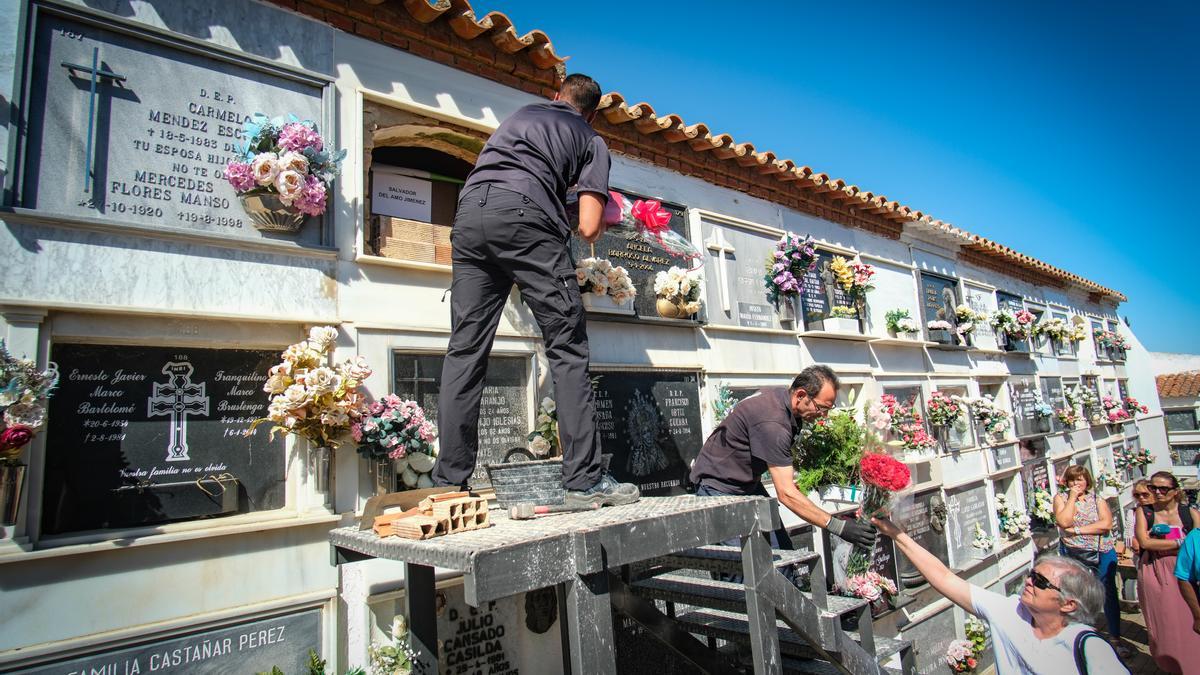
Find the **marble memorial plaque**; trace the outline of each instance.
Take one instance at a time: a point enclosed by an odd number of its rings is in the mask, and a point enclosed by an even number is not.
[[[1065,400],[1062,379],[1057,377],[1042,377],[1040,380],[1040,389],[1044,402],[1052,408],[1056,410],[1065,406]],[[1063,429],[1063,425],[1055,415],[1051,419],[1052,429],[1059,431]]]
[[[975,538],[975,527],[978,523],[990,537],[992,533],[986,495],[987,487],[981,484],[973,487],[946,491],[947,519],[947,535],[950,542],[951,552],[955,569],[965,569],[973,562],[991,554],[991,550],[980,550],[973,547],[972,543]]]
[[[235,158],[244,120],[255,112],[285,118],[289,114],[321,123],[323,83],[267,67],[260,68],[213,53],[201,53],[43,12],[37,24],[28,106],[29,133],[25,149],[22,206],[52,213],[241,238],[260,239],[223,174],[227,163]],[[297,238],[305,243],[319,243],[322,234],[311,218]],[[99,73],[92,91],[93,60]],[[330,129],[320,129],[327,143]]]
[[[920,675],[940,675],[948,671],[945,659],[946,650],[953,641],[959,638],[954,608],[951,607],[902,631],[901,638],[912,641],[916,664],[916,672]]]
[[[996,296],[998,308],[1013,313],[1024,309],[1024,303],[1021,296],[1000,291],[996,291]]]
[[[1200,458],[1200,445],[1189,444],[1183,445],[1172,445],[1171,449],[1179,458],[1172,461],[1175,466],[1193,466],[1197,464],[1197,459]]]
[[[603,452],[613,454],[609,469],[618,480],[637,484],[645,496],[683,494],[690,465],[702,447],[700,394],[697,374],[681,372],[608,372],[594,370],[597,418]]]
[[[572,254],[576,261],[591,257],[607,259],[612,265],[625,267],[637,292],[634,304],[636,314],[641,317],[657,317],[656,296],[654,289],[654,280],[658,272],[667,270],[673,266],[685,268],[699,263],[695,261],[686,261],[656,249],[639,240],[631,240],[622,235],[606,232],[592,245],[577,237],[571,239]],[[668,228],[685,238],[689,237],[685,207],[662,202],[661,208],[671,214]],[[634,201],[647,198],[623,191],[619,191],[627,200]],[[597,315],[591,319],[601,319],[604,315]]]
[[[992,291],[974,287],[969,285],[965,286],[966,293],[965,302],[976,314],[989,315],[995,312],[994,296]],[[975,339],[987,338],[987,342],[995,341],[995,333],[988,320],[977,321],[973,334]]]
[[[702,229],[706,256],[705,271],[705,296],[707,321],[715,324],[757,328],[779,328],[775,307],[768,302],[764,280],[766,260],[774,250],[777,238],[771,235],[730,225],[702,220]],[[729,303],[729,312],[725,311],[722,298]]]
[[[1005,445],[995,446],[991,449],[993,456],[995,471],[1002,471],[1014,468],[1020,465],[1020,459],[1017,451],[1018,445],[1010,443]]]
[[[483,603],[478,608],[468,605],[463,598],[462,585],[439,590],[447,598],[445,606],[438,614],[437,636],[441,646],[439,662],[441,675],[464,675],[484,672],[511,675],[518,673],[521,668],[519,639],[525,630],[518,616],[517,595]]]
[[[308,672],[309,649],[319,649],[321,644],[321,610],[311,610],[238,624],[140,644],[130,647],[97,652],[27,669],[7,671],[29,675],[56,675],[74,673],[125,675],[148,672],[182,675],[215,675],[234,672],[270,672],[275,666],[288,673]]]
[[[248,437],[242,433],[253,420],[266,415],[269,396],[262,390],[269,368],[278,363],[278,352],[238,350],[101,345],[54,344],[50,358],[60,366],[60,385],[49,402],[42,529],[47,534],[132,526],[240,512],[283,508],[285,495],[284,438],[269,441],[267,424]]]
[[[505,454],[512,448],[526,448],[530,422],[528,396],[528,358],[517,356],[491,356],[489,360],[481,400],[478,428],[478,451],[476,467],[469,481],[472,486],[489,485],[485,465],[503,462]],[[436,424],[443,356],[395,353],[393,363],[393,393],[404,399],[416,401],[424,410],[428,419]]]

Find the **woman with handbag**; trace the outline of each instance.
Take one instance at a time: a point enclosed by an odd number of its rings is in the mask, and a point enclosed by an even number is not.
[[[1117,556],[1110,533],[1113,526],[1113,516],[1106,501],[1098,499],[1093,491],[1094,479],[1085,467],[1074,465],[1067,468],[1061,479],[1067,489],[1058,493],[1054,500],[1055,519],[1060,531],[1060,553],[1084,564],[1100,579],[1105,594],[1104,611],[1109,641],[1124,659],[1132,652],[1120,640],[1120,614],[1116,583],[1117,571]]]
[[[1138,598],[1149,635],[1150,652],[1160,670],[1170,673],[1200,673],[1200,636],[1193,631],[1191,612],[1181,594],[1174,573],[1180,545],[1193,524],[1200,521],[1200,513],[1180,503],[1180,491],[1176,477],[1166,470],[1151,475],[1149,487],[1154,505],[1137,509],[1135,531],[1142,557],[1139,579]]]

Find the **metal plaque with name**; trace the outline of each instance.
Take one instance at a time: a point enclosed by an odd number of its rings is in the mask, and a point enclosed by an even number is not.
[[[165,41],[43,12],[37,25],[27,117],[29,121],[21,205],[50,213],[242,238],[260,239],[224,175],[227,163],[236,157],[235,146],[242,142],[242,123],[253,113],[322,121],[322,82],[209,54],[202,54]],[[298,237],[306,243],[319,242],[321,233],[311,220]],[[327,143],[330,139],[326,129],[320,129]]]
[[[98,652],[50,664],[11,672],[33,675],[60,675],[100,673],[115,675],[133,675],[137,673],[153,673],[203,675],[237,672],[241,673],[270,672],[276,666],[286,673],[299,673],[308,671],[309,649],[321,651],[320,609],[299,612],[145,643],[115,650]]]
[[[947,513],[947,524],[946,528],[951,548],[951,553],[955,569],[964,569],[977,560],[991,554],[991,549],[978,549],[973,546],[976,536],[976,525],[980,526],[986,535],[992,536],[985,485],[980,485],[959,490],[947,491],[946,495]]]
[[[996,471],[1001,471],[1014,468],[1020,465],[1020,459],[1017,450],[1017,444],[1009,444],[992,447],[993,457]]]

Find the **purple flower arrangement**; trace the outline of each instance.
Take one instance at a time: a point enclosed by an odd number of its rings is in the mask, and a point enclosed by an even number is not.
[[[241,157],[226,166],[225,177],[239,196],[253,194],[275,194],[284,205],[310,216],[321,215],[327,209],[327,187],[338,174],[339,164],[346,154],[344,149],[334,153],[326,151],[324,141],[313,122],[290,116],[287,122],[280,118],[270,119],[260,113],[256,113],[244,123],[243,136],[248,142],[238,148]]]
[[[764,281],[769,302],[776,304],[781,296],[796,296],[800,292],[804,275],[815,267],[817,258],[814,242],[811,236],[802,237],[788,231],[776,244],[776,249],[767,260]]]

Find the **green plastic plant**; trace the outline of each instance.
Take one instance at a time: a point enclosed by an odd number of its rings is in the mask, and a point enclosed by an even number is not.
[[[868,440],[867,428],[857,422],[851,400],[850,406],[836,409],[826,418],[802,430],[793,446],[793,464],[795,471],[795,482],[799,490],[806,493],[824,485],[847,485],[858,483],[858,474],[864,446]]]

